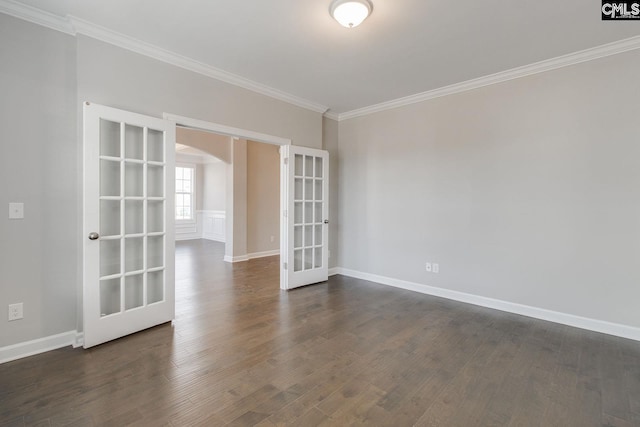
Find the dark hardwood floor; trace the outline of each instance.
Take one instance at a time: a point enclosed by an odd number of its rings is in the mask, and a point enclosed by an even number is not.
[[[413,426],[640,426],[640,343],[338,276],[331,277],[329,282],[286,292],[278,291],[278,257],[265,258],[232,265],[222,262],[223,245],[208,240],[177,243],[177,313],[174,325],[164,325],[87,350],[67,348],[0,365],[0,426],[112,425],[177,426],[198,425],[279,426],[350,425]]]

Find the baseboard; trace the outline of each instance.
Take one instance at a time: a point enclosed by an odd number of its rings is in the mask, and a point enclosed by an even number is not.
[[[202,236],[195,234],[188,234],[184,235],[176,235],[175,238],[176,241],[180,241],[195,240],[200,239],[203,237]]]
[[[640,328],[589,318],[549,310],[491,298],[421,284],[338,267],[331,270],[333,273],[412,291],[484,307],[540,319],[583,329],[640,341]]]
[[[53,350],[64,347],[69,346],[77,347],[82,344],[82,334],[75,331],[70,331],[63,333],[41,338],[0,348],[0,364]]]
[[[80,347],[84,345],[84,336],[83,332],[77,332],[75,342],[74,341],[73,347],[76,348]]]
[[[226,243],[226,239],[223,237],[214,236],[210,235],[204,235],[201,237],[197,237],[207,240],[214,241],[222,243]]]
[[[233,257],[225,255],[223,261],[231,263],[249,261],[247,260],[266,257],[278,255],[280,254],[280,249],[276,250],[268,251],[252,253],[246,255],[242,255]]]
[[[266,257],[275,256],[280,254],[280,249],[275,249],[277,250],[266,251],[247,254],[248,259],[253,259]]]
[[[338,267],[328,268],[328,276],[333,276],[338,274],[342,274],[340,272],[340,268]],[[344,275],[346,275],[345,273]]]
[[[231,263],[248,261],[249,259],[247,255],[235,256],[236,257],[225,255],[224,257],[224,261],[227,262]]]

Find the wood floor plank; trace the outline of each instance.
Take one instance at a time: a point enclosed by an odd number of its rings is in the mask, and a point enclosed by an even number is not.
[[[621,351],[617,340],[612,337],[603,337],[600,355],[600,361],[599,368],[601,376],[603,424],[605,423],[605,418],[612,420],[627,421],[631,410],[630,404],[625,385],[625,379],[626,375]]]
[[[279,261],[277,256],[233,264],[223,263],[224,244],[199,240],[176,243],[176,320],[87,350],[66,348],[0,365],[0,426],[109,425],[126,426],[257,425],[262,427],[332,425],[411,426],[415,425],[470,426],[640,426],[640,343],[341,276],[332,276],[328,282],[284,292],[278,289]]]

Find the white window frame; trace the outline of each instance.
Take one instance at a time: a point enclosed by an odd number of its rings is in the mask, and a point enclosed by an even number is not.
[[[175,193],[174,211],[174,218],[176,224],[196,224],[196,192],[197,170],[197,165],[192,163],[180,163],[176,162],[175,167],[188,168],[193,170],[192,178],[191,201],[192,199],[191,208],[191,219],[177,219],[176,215],[177,201],[177,186]]]

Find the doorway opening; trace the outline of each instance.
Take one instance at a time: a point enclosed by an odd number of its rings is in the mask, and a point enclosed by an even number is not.
[[[328,247],[329,157],[326,151],[292,145],[289,139],[165,113],[163,119],[175,123],[176,131],[183,130],[200,131],[230,138],[229,143],[231,159],[235,158],[242,159],[247,157],[247,147],[248,141],[279,146],[280,160],[280,212],[279,216],[280,254],[280,288],[286,290],[328,280]],[[232,163],[230,178],[226,186],[233,185],[232,198],[227,200],[225,226],[225,260],[231,262],[248,260],[247,243],[246,162]],[[196,148],[206,149],[207,145]]]
[[[280,157],[277,146],[185,127],[176,127],[176,195],[175,237],[177,241],[203,239],[224,243],[223,259],[228,262],[237,262],[257,258],[280,255]]]
[[[282,193],[280,174],[279,146],[290,145],[292,140],[283,138],[171,114],[165,113],[163,118],[176,123],[176,142],[219,159],[222,164],[218,163],[208,167],[207,179],[218,179],[218,190],[222,175],[220,170],[224,169],[224,202],[220,198],[221,192],[217,192],[217,206],[225,209],[202,209],[201,216],[203,236],[224,240],[225,246],[224,260],[228,262],[240,262],[255,258],[279,254],[282,231],[280,226],[282,211],[281,205]],[[212,195],[207,199],[214,200]],[[215,206],[207,203],[207,207]],[[216,184],[211,182],[209,187]]]

